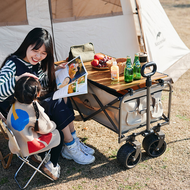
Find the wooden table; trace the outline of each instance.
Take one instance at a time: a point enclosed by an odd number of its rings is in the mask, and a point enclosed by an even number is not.
[[[84,64],[87,70],[88,74],[88,80],[92,81],[103,86],[105,86],[109,88],[118,92],[119,91],[126,90],[124,89],[130,88],[135,86],[139,86],[145,84],[146,82],[146,78],[142,77],[141,78],[140,80],[136,80],[130,83],[126,83],[124,80],[124,76],[122,73],[119,78],[119,82],[112,81],[111,78],[111,74],[109,69],[107,70],[102,70],[96,69],[91,66],[91,62],[85,62]],[[164,78],[168,77],[168,75],[162,73],[156,72],[151,78],[152,82],[153,81]]]
[[[109,88],[117,92],[122,91],[128,88],[131,88],[137,86],[140,88],[141,85],[145,85],[146,81],[146,78],[142,77],[141,78],[140,80],[136,80],[130,83],[126,83],[124,80],[124,75],[122,74],[120,74],[119,78],[119,82],[115,81],[117,82],[111,80],[111,74],[109,69],[104,70],[100,69],[96,69],[92,67],[91,62],[90,60],[89,62],[85,62],[84,64],[88,73],[88,80],[89,80],[95,83],[100,86]],[[162,79],[168,77],[168,76],[169,75],[158,72],[156,72],[152,77],[151,75],[151,79],[153,82],[159,79]],[[64,62],[66,62],[66,60],[61,60],[63,61],[55,62],[55,65],[58,65]],[[147,72],[149,72],[148,70],[147,68]],[[171,80],[170,78],[170,82],[172,82]]]

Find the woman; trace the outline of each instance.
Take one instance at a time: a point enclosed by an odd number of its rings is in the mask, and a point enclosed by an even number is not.
[[[56,123],[57,129],[62,130],[64,137],[64,143],[61,155],[65,158],[69,159],[73,159],[76,163],[83,164],[89,164],[95,161],[95,157],[91,154],[94,154],[94,150],[80,142],[78,137],[76,135],[73,122],[74,118],[74,114],[70,99],[63,98],[65,99],[52,100],[53,93],[56,89],[55,70],[65,67],[64,63],[54,68],[53,46],[51,37],[47,30],[40,28],[35,28],[29,32],[20,46],[17,51],[7,57],[3,63],[0,73],[0,110],[4,115],[6,117],[11,105],[11,101],[13,98],[14,89],[16,81],[25,76],[30,76],[38,79],[40,82],[46,95],[40,98],[40,102],[41,106],[45,109],[45,113],[49,116],[50,120],[54,121]]]

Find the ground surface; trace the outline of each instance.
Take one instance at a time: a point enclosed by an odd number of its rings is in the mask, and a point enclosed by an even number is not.
[[[28,189],[33,189],[49,190],[53,189],[74,190],[101,190],[106,189],[121,190],[132,189],[155,190],[165,190],[163,189],[178,190],[180,189],[185,190],[190,189],[190,166],[189,162],[190,158],[190,114],[189,110],[190,104],[190,94],[189,83],[190,69],[173,85],[173,93],[171,117],[171,123],[162,128],[166,136],[167,149],[164,154],[156,158],[152,158],[148,156],[142,148],[142,160],[137,166],[132,169],[128,170],[118,164],[116,158],[117,152],[122,144],[117,143],[117,135],[103,126],[92,120],[84,122],[77,115],[75,122],[76,129],[79,137],[84,139],[87,138],[85,142],[96,150],[95,156],[96,160],[93,164],[85,166],[79,165],[71,161],[60,158],[59,163],[62,169],[60,179],[57,181],[52,183],[41,175],[37,174],[30,184]],[[161,0],[162,5],[174,27],[185,44],[190,48],[190,0]],[[15,156],[9,169],[4,170],[0,163],[0,189],[4,190],[13,189],[18,189],[18,187],[14,180],[13,176],[20,162]],[[7,147],[2,145],[2,135],[0,132],[0,140],[1,148],[6,152]],[[22,179],[26,181],[26,177],[30,170],[26,169]],[[166,102],[165,97],[168,95],[163,94],[163,102]],[[139,141],[141,141],[142,137],[139,137]]]

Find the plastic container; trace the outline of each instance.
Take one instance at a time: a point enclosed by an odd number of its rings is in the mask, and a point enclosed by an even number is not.
[[[111,67],[111,80],[115,81],[119,81],[119,67],[117,66],[117,62],[115,61],[113,61],[113,65]]]

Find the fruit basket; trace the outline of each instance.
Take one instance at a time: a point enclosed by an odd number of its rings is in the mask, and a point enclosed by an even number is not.
[[[105,66],[105,67],[92,66],[92,68],[100,70],[108,70],[109,68]]]
[[[94,58],[91,62],[92,67],[96,69],[102,70],[109,69],[106,63],[108,61],[112,60],[113,58],[104,54],[100,53],[96,53],[94,56]]]
[[[123,74],[124,72],[124,70],[126,62],[127,59],[125,58],[114,58],[110,56],[100,53],[98,53],[94,55],[94,61],[93,59],[91,63],[92,67],[92,68],[102,70],[108,69],[111,70],[111,66],[113,65],[113,61],[116,60],[117,62],[118,67],[119,65],[119,74]]]

